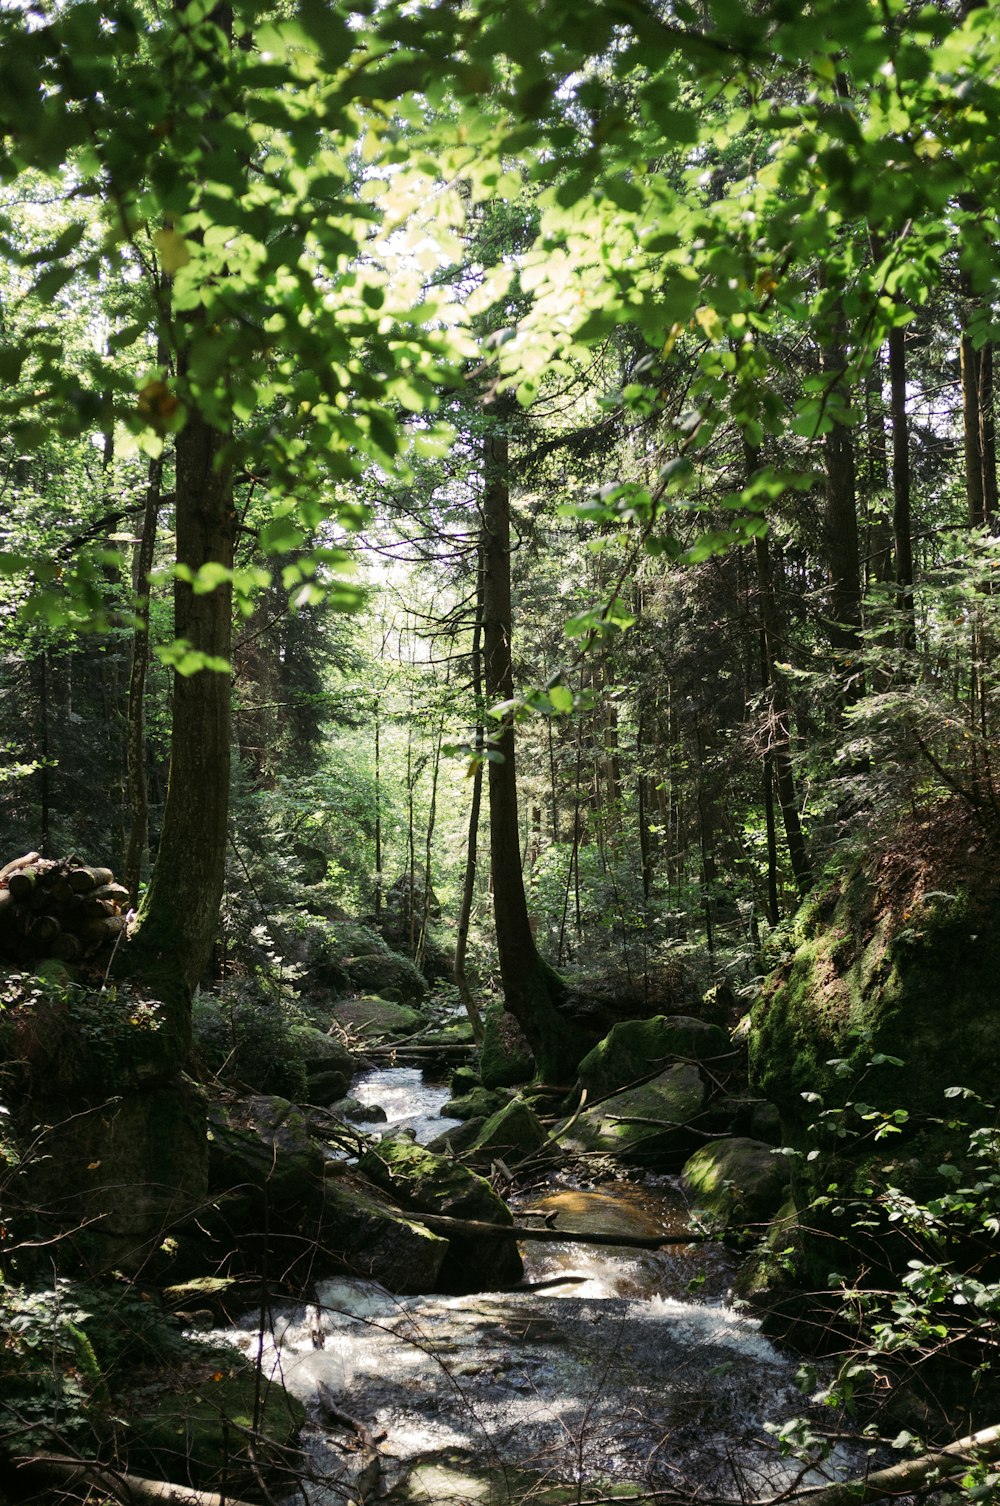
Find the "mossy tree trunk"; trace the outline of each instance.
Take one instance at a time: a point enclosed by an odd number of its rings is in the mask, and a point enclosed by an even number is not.
[[[540,1076],[548,1082],[571,1082],[586,1045],[571,1021],[557,1009],[565,990],[561,979],[539,956],[530,924],[523,881],[519,837],[514,728],[511,713],[505,713],[495,738],[488,770],[494,915],[505,1007],[517,1019],[533,1051]],[[486,435],[483,505],[483,630],[485,691],[491,704],[513,699],[510,509],[508,440],[503,413],[498,413]]]
[[[140,913],[138,933],[129,947],[126,966],[157,990],[167,1011],[165,1026],[175,1040],[182,1061],[190,1041],[190,996],[208,964],[215,939],[224,880],[228,817],[231,731],[231,683],[229,673],[204,667],[193,674],[174,674],[170,773],[161,834],[152,881]],[[176,528],[178,561],[196,575],[206,563],[232,568],[235,525],[229,472],[225,460],[226,437],[195,412],[176,439]],[[175,635],[195,652],[228,662],[231,649],[231,587],[228,581],[201,595],[187,581],[175,582]]]
[[[170,770],[162,825],[150,887],[140,909],[137,929],[122,966],[147,984],[164,1006],[159,1051],[182,1065],[188,1054],[191,1036],[191,997],[209,962],[216,939],[225,875],[229,805],[231,744],[232,573],[236,527],[230,457],[231,432],[227,396],[213,377],[214,365],[205,361],[205,346],[214,340],[214,328],[202,307],[180,315],[165,303],[170,280],[165,276],[160,303],[164,347],[174,349],[178,394],[188,413],[175,441],[175,509],[176,561],[184,576],[174,584],[174,632],[183,656],[173,684]],[[221,2],[209,15],[214,29],[208,49],[219,101],[208,110],[205,125],[222,118],[233,36],[232,6]],[[217,583],[198,580],[204,567],[215,567]],[[186,12],[191,0],[173,0],[176,12]]]

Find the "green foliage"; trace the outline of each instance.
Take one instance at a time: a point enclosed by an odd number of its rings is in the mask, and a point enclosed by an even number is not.
[[[256,977],[231,978],[220,993],[200,992],[192,1011],[193,1039],[196,1056],[203,1069],[227,1081],[242,1083],[255,1090],[299,1100],[303,1099],[306,1083],[303,1047],[295,1032],[296,1024],[305,1022],[295,995]]]
[[[41,1099],[117,1092],[146,1076],[153,1076],[159,1052],[161,1005],[131,984],[111,984],[97,990],[72,982],[62,966],[42,977],[11,972],[0,977],[0,1053],[18,1089]]]
[[[969,1431],[992,1421],[998,1393],[996,1316],[1000,1309],[1000,1277],[996,1241],[1000,1225],[1000,1148],[996,1107],[965,1088],[951,1086],[941,1093],[940,1113],[912,1123],[905,1112],[851,1100],[840,1110],[821,1110],[816,1121],[816,1152],[831,1173],[830,1142],[879,1142],[889,1130],[916,1141],[913,1150],[884,1148],[876,1159],[869,1158],[867,1176],[850,1187],[836,1182],[799,1213],[800,1228],[837,1231],[828,1253],[842,1258],[828,1281],[840,1308],[834,1322],[849,1340],[821,1399],[855,1419],[890,1417],[907,1423],[891,1445],[901,1451],[924,1452],[927,1440],[959,1401]],[[783,1450],[807,1458],[826,1457],[830,1441],[810,1428],[806,1434],[795,1424],[774,1430]],[[922,1193],[914,1197],[894,1179],[918,1155],[925,1159]],[[973,1467],[961,1482],[962,1495],[979,1500],[981,1479]],[[807,1366],[803,1384],[815,1390],[815,1373]]]
[[[8,1454],[47,1447],[92,1449],[94,1437],[106,1432],[112,1420],[113,1394],[127,1385],[139,1367],[180,1359],[186,1347],[176,1320],[162,1313],[156,1303],[132,1287],[83,1285],[59,1278],[50,1288],[35,1290],[0,1284],[0,1317],[6,1341],[0,1350],[0,1452]]]

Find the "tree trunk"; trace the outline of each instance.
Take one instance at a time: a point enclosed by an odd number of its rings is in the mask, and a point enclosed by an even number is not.
[[[777,926],[780,916],[778,877],[777,840],[774,801],[774,760],[772,751],[769,747],[764,751],[762,771],[767,859],[767,915],[771,927]],[[770,682],[770,675],[765,632],[761,629],[759,636],[762,687],[766,691]]]
[[[868,374],[865,385],[866,419],[866,455],[865,488],[868,499],[866,510],[866,528],[867,578],[883,583],[893,581],[893,545],[889,522],[877,502],[873,511],[872,500],[881,498],[888,490],[888,463],[883,408],[883,362],[879,352]]]
[[[520,857],[513,717],[506,710],[494,738],[494,752],[500,756],[489,760],[490,828],[495,927],[505,1007],[518,1020],[535,1056],[541,1078],[558,1083],[572,1081],[583,1050],[578,1032],[555,1006],[564,990],[560,978],[540,959],[530,927]],[[510,521],[508,438],[502,427],[502,414],[493,419],[486,437],[483,502],[484,572],[483,626],[485,691],[490,702],[512,700]]]
[[[908,421],[906,409],[906,375],[905,332],[902,327],[893,327],[888,336],[892,433],[893,522],[895,575],[898,608],[902,616],[901,646],[908,651],[915,647],[914,580],[912,547],[911,494]]]
[[[230,770],[231,677],[228,671],[201,669],[194,673],[174,675],[170,772],[161,835],[152,882],[140,913],[138,934],[129,950],[128,966],[153,984],[162,983],[160,995],[167,1008],[166,1028],[174,1033],[184,1058],[190,1039],[190,995],[206,969],[215,939],[225,874]],[[196,575],[202,566],[211,562],[232,569],[235,524],[228,467],[225,462],[225,436],[194,411],[177,437],[175,523],[178,561]],[[206,594],[196,594],[185,580],[177,580],[174,595],[175,635],[196,652],[229,662],[231,646],[231,584],[227,580]]]
[[[827,557],[830,576],[830,640],[843,680],[845,700],[856,701],[863,692],[861,625],[861,572],[857,521],[856,476],[853,431],[847,423],[835,422],[824,443],[826,474],[826,509],[825,522]],[[844,350],[838,347],[825,354],[824,366],[843,375],[846,362]]]
[[[960,361],[963,416],[963,430],[967,504],[969,521],[973,527],[983,526],[986,521],[986,511],[983,481],[983,459],[981,449],[980,404],[980,388],[977,356],[970,336],[963,331],[960,342]]]
[[[432,851],[433,837],[436,820],[437,796],[444,725],[443,713],[438,725],[432,761],[431,786],[424,849],[424,877],[419,930],[413,954],[415,965],[419,972],[423,970],[427,952],[429,925],[431,916],[432,884]]]
[[[483,674],[484,543],[481,535],[477,553],[476,602],[470,655],[473,698],[475,710],[475,754],[472,770],[472,784],[463,885],[457,928],[454,968],[454,977],[473,1031],[474,1040],[480,1045],[485,1034],[482,1017],[472,996],[466,972],[466,960],[469,930],[474,899],[478,856],[478,840],[482,798],[483,776],[482,756],[485,750]]]
[[[133,591],[136,598],[136,627],[133,635],[127,706],[127,776],[130,823],[125,859],[124,882],[129,891],[132,906],[137,908],[143,855],[148,841],[148,794],[146,772],[145,707],[145,684],[149,660],[150,589],[148,579],[153,563],[162,479],[162,459],[150,460],[141,539],[136,549],[133,567]]]

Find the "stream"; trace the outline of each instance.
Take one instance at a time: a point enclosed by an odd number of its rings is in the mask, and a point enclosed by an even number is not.
[[[467,1296],[394,1296],[376,1283],[343,1278],[318,1283],[314,1305],[278,1308],[263,1336],[254,1317],[221,1335],[264,1364],[264,1372],[305,1403],[311,1418],[303,1436],[310,1474],[303,1485],[308,1506],[345,1506],[358,1500],[459,1506],[511,1500],[547,1487],[603,1483],[746,1499],[778,1492],[802,1470],[797,1460],[782,1460],[764,1427],[818,1408],[795,1387],[798,1360],[777,1350],[750,1319],[727,1304],[733,1258],[719,1246],[682,1242],[686,1211],[673,1177],[587,1187],[558,1174],[512,1201],[519,1221],[534,1209],[564,1228],[676,1233],[679,1242],[655,1251],[564,1243],[526,1244],[524,1289]],[[385,1107],[390,1134],[407,1125],[426,1141],[448,1126],[438,1113],[448,1091],[424,1083],[415,1068],[370,1072],[351,1089],[357,1098]],[[866,1456],[860,1445],[830,1460],[834,1477],[863,1470]],[[364,1424],[360,1436],[344,1417]]]

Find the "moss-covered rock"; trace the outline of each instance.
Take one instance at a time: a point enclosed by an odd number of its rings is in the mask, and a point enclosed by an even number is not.
[[[340,1177],[326,1181],[318,1238],[326,1260],[331,1260],[348,1274],[377,1281],[396,1294],[431,1292],[441,1289],[440,1271],[449,1252],[449,1241],[411,1220],[376,1189],[356,1178]]]
[[[488,1088],[510,1087],[529,1081],[535,1072],[535,1063],[531,1049],[517,1020],[498,1005],[490,1005],[484,1014],[484,1037],[480,1052],[479,1069],[483,1085]]]
[[[787,1161],[774,1153],[772,1145],[746,1137],[736,1137],[706,1143],[685,1162],[682,1175],[684,1185],[700,1217],[714,1229],[721,1230],[762,1226],[767,1223],[788,1198]]]
[[[725,1056],[731,1049],[727,1034],[719,1027],[688,1016],[660,1016],[648,1019],[626,1021],[617,1025],[584,1057],[579,1066],[579,1080],[593,1099],[647,1078],[672,1060],[705,1061]]]
[[[400,953],[372,951],[361,955],[345,957],[343,964],[353,987],[374,992],[383,997],[403,1004],[418,1003],[426,993],[426,982],[411,959]]]
[[[452,1074],[450,1079],[449,1088],[451,1099],[459,1099],[481,1085],[479,1073],[469,1066],[463,1066],[456,1069]]]
[[[449,1099],[443,1106],[441,1111],[443,1116],[464,1121],[473,1118],[488,1118],[508,1103],[509,1095],[505,1090],[496,1090],[477,1085],[461,1097]]]
[[[969,1087],[993,1103],[1000,1076],[1000,932],[995,925],[1000,845],[952,802],[943,802],[920,821],[889,835],[821,888],[798,914],[788,952],[772,975],[751,1014],[750,1063],[753,1085],[780,1109],[784,1141],[802,1154],[791,1160],[793,1193],[800,1211],[836,1183],[841,1223],[834,1229],[832,1209],[810,1225],[830,1224],[824,1241],[807,1241],[808,1279],[823,1281],[838,1264],[843,1240],[856,1240],[848,1194],[865,1187],[892,1183],[920,1199],[942,1190],[936,1169],[947,1148],[933,1119],[947,1114],[946,1088]],[[894,1115],[892,1138],[873,1141],[880,1114]]]
[[[629,1162],[675,1169],[692,1149],[694,1140],[690,1126],[700,1116],[707,1092],[698,1069],[692,1062],[674,1065],[642,1085],[619,1093],[593,1108],[584,1110],[557,1139],[570,1152],[604,1152]]]
[[[232,1104],[213,1104],[209,1111],[209,1158],[210,1186],[217,1191],[246,1190],[257,1205],[265,1198],[274,1205],[296,1203],[315,1195],[322,1182],[324,1162],[323,1152],[310,1135],[306,1116],[286,1099],[264,1095],[255,1095]]]
[[[486,1120],[482,1128],[468,1150],[467,1157],[476,1162],[490,1163],[497,1158],[511,1165],[539,1153],[548,1142],[548,1134],[535,1112],[523,1099],[515,1098]],[[554,1146],[552,1154],[559,1154]]]
[[[421,1025],[422,1017],[416,1010],[376,995],[368,995],[361,998],[337,1001],[333,1006],[333,1015],[337,1023],[362,1040],[379,1040],[400,1038],[413,1034]]]
[[[293,1043],[309,1075],[319,1071],[336,1071],[350,1080],[354,1075],[356,1068],[354,1056],[342,1042],[328,1032],[305,1023],[293,1025],[290,1032]]]
[[[261,1381],[254,1368],[230,1351],[209,1356],[197,1372],[185,1374],[180,1382],[166,1391],[152,1386],[135,1394],[123,1441],[127,1463],[134,1472],[210,1488],[223,1484],[230,1491],[241,1493],[258,1482],[258,1470],[293,1463],[292,1445],[305,1419],[305,1408],[276,1382]]]
[[[486,1180],[453,1161],[437,1155],[408,1138],[385,1138],[365,1153],[359,1164],[360,1170],[378,1186],[391,1193],[406,1209],[458,1219],[502,1225],[513,1224],[511,1211]],[[515,1241],[488,1236],[449,1234],[450,1251],[440,1273],[444,1289],[462,1292],[509,1286],[521,1279],[523,1268]]]
[[[341,1118],[351,1122],[364,1123],[386,1123],[388,1115],[381,1105],[364,1103],[352,1096],[346,1096],[332,1105],[333,1111]]]
[[[461,1158],[469,1147],[473,1144],[486,1122],[486,1117],[473,1117],[447,1129],[427,1143],[427,1149],[434,1154],[444,1156]]]

